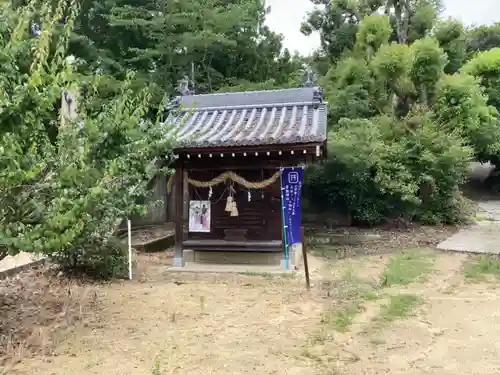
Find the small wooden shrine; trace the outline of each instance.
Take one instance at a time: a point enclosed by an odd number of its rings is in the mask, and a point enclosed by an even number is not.
[[[176,224],[176,247],[173,266],[184,266],[183,250],[187,249],[197,252],[283,252],[282,227],[282,211],[280,185],[280,168],[315,162],[325,156],[327,135],[327,109],[321,88],[316,87],[304,87],[290,89],[263,91],[193,95],[188,92],[177,99],[167,118],[168,135],[177,138],[175,174],[168,182],[174,193]]]

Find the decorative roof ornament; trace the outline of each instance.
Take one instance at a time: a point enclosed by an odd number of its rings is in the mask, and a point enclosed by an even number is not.
[[[183,96],[192,95],[194,94],[194,90],[190,90],[189,87],[190,81],[188,77],[189,76],[184,76],[183,78],[178,81],[177,87],[177,91]]]
[[[40,36],[41,34],[41,28],[39,24],[35,22],[32,22],[30,28],[30,30],[33,36],[36,37]]]
[[[63,91],[61,98],[61,126],[63,126],[69,121],[75,121],[77,118],[77,105],[76,96],[72,93],[68,91]]]
[[[313,94],[313,108],[315,109],[319,108],[319,105],[323,103],[324,96],[323,89],[319,87],[315,87]]]
[[[317,85],[317,77],[313,70],[310,66],[306,66],[305,68],[304,66],[301,82],[301,87],[316,87]]]

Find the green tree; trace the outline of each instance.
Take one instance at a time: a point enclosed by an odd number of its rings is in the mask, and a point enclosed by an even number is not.
[[[348,214],[357,222],[376,223],[393,217],[430,222],[453,222],[461,219],[463,214],[458,184],[464,181],[470,159],[491,160],[498,154],[499,124],[496,110],[489,106],[480,86],[469,74],[446,75],[445,69],[450,68],[447,47],[461,35],[447,40],[442,29],[435,31],[442,39],[426,35],[409,44],[393,42],[389,17],[380,15],[365,16],[358,26],[357,38],[351,53],[344,53],[340,61],[331,67],[322,81],[330,108],[329,161],[323,165],[314,167],[308,171],[306,193],[312,203],[325,208],[325,202]]]
[[[478,93],[470,92],[465,97],[469,100],[481,101],[483,109],[478,113],[471,114],[472,118],[481,118],[485,124],[491,124],[490,132],[482,137],[495,140],[492,146],[485,146],[481,161],[490,161],[498,168],[500,165],[500,150],[497,144],[500,139],[500,134],[496,129],[498,126],[498,112],[500,108],[500,48],[493,48],[493,49],[479,53],[471,60],[462,67],[461,71],[476,78],[484,89],[484,93]],[[486,103],[490,106],[494,106],[494,111],[490,108],[486,107]]]
[[[461,71],[467,74],[469,74],[479,79],[480,83],[485,89],[489,104],[500,110],[500,48],[493,48],[493,49],[479,53],[462,67]]]
[[[9,25],[0,43],[3,52],[0,79],[0,128],[0,231],[1,257],[21,251],[47,254],[66,267],[99,266],[100,276],[107,276],[119,270],[124,254],[121,248],[114,243],[111,236],[119,220],[145,208],[140,204],[149,194],[145,186],[154,173],[167,172],[161,168],[154,168],[151,164],[155,157],[170,157],[171,141],[163,137],[164,129],[158,120],[150,121],[144,118],[151,98],[147,90],[137,94],[130,86],[131,79],[127,78],[120,88],[120,94],[104,106],[100,112],[88,114],[84,100],[91,101],[93,96],[75,99],[80,102],[78,117],[60,126],[57,106],[64,92],[77,93],[80,82],[66,59],[68,42],[72,32],[73,19],[69,17],[61,33],[57,21],[66,10],[61,3],[50,9],[49,5],[42,9],[42,32],[36,39],[28,33],[32,12],[29,6],[21,8],[8,17]],[[30,69],[25,73],[16,68],[16,64],[28,49],[32,53]],[[54,54],[49,53],[51,42],[58,46]],[[57,130],[52,135],[47,125]]]
[[[319,32],[321,40],[321,46],[330,59],[336,60],[347,50],[352,50],[356,42],[356,35],[358,31],[358,26],[365,16],[372,14],[383,5],[383,0],[352,1],[340,0],[311,0],[316,6],[314,10],[308,14],[306,21],[301,26],[301,30],[305,35],[309,35],[314,32]]]
[[[439,22],[434,26],[433,34],[440,46],[445,52],[448,58],[448,62],[445,68],[445,73],[450,74],[457,73],[467,57],[467,35],[463,24],[456,20],[450,19],[448,20]]]
[[[467,30],[467,48],[468,58],[472,58],[475,54],[479,52],[483,52],[495,48],[500,48],[500,23],[496,23],[488,26],[484,25],[480,25]]]
[[[476,160],[483,162],[496,162],[500,153],[500,126],[497,109],[488,105],[488,97],[484,95],[483,90],[471,75],[463,74],[446,75],[441,78],[437,86],[436,100],[433,104],[434,119],[442,129],[459,134],[473,147]]]
[[[139,2],[134,0],[103,1],[99,3],[87,0],[83,4],[84,9],[76,23],[75,35],[69,51],[84,61],[79,70],[89,77],[98,69],[111,76],[116,83],[123,79],[125,73],[129,68],[136,72],[136,86],[150,85],[158,100],[166,93],[173,94],[177,81],[184,76],[190,77],[197,93],[217,91],[224,86],[235,86],[246,82],[257,83],[273,79],[277,85],[285,84],[300,65],[287,50],[282,51],[282,38],[264,25],[265,17],[270,11],[260,0],[208,0],[168,1],[148,0]]]
[[[321,47],[324,52],[332,61],[336,61],[348,50],[352,50],[356,44],[358,28],[366,16],[384,14],[388,17],[392,28],[392,34],[390,40],[400,43],[410,43],[427,35],[434,25],[441,10],[441,2],[437,0],[358,0],[354,1],[340,0],[311,0],[316,6],[314,10],[309,13],[307,19],[302,25],[301,29],[304,34],[308,35],[314,32],[319,32],[321,40]]]

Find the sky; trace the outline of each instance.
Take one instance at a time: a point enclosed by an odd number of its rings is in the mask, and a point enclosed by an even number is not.
[[[308,54],[319,46],[319,35],[314,35],[307,37],[300,33],[300,25],[304,18],[306,13],[314,7],[310,0],[266,0],[266,5],[271,6],[271,12],[267,17],[267,25],[275,31],[284,35],[285,39],[284,46],[292,51],[296,50],[303,54]],[[500,0],[443,0],[445,8],[444,17],[451,17],[456,18],[468,25],[477,24],[490,24],[494,22],[500,22]]]

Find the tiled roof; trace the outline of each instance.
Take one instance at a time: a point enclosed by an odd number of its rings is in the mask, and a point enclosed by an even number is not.
[[[180,108],[171,112],[165,123],[170,127],[168,135],[175,136],[181,148],[222,147],[257,145],[284,144],[322,142],[326,140],[327,111],[326,105],[322,100],[322,91],[317,88],[292,89],[184,96],[179,98]]]

